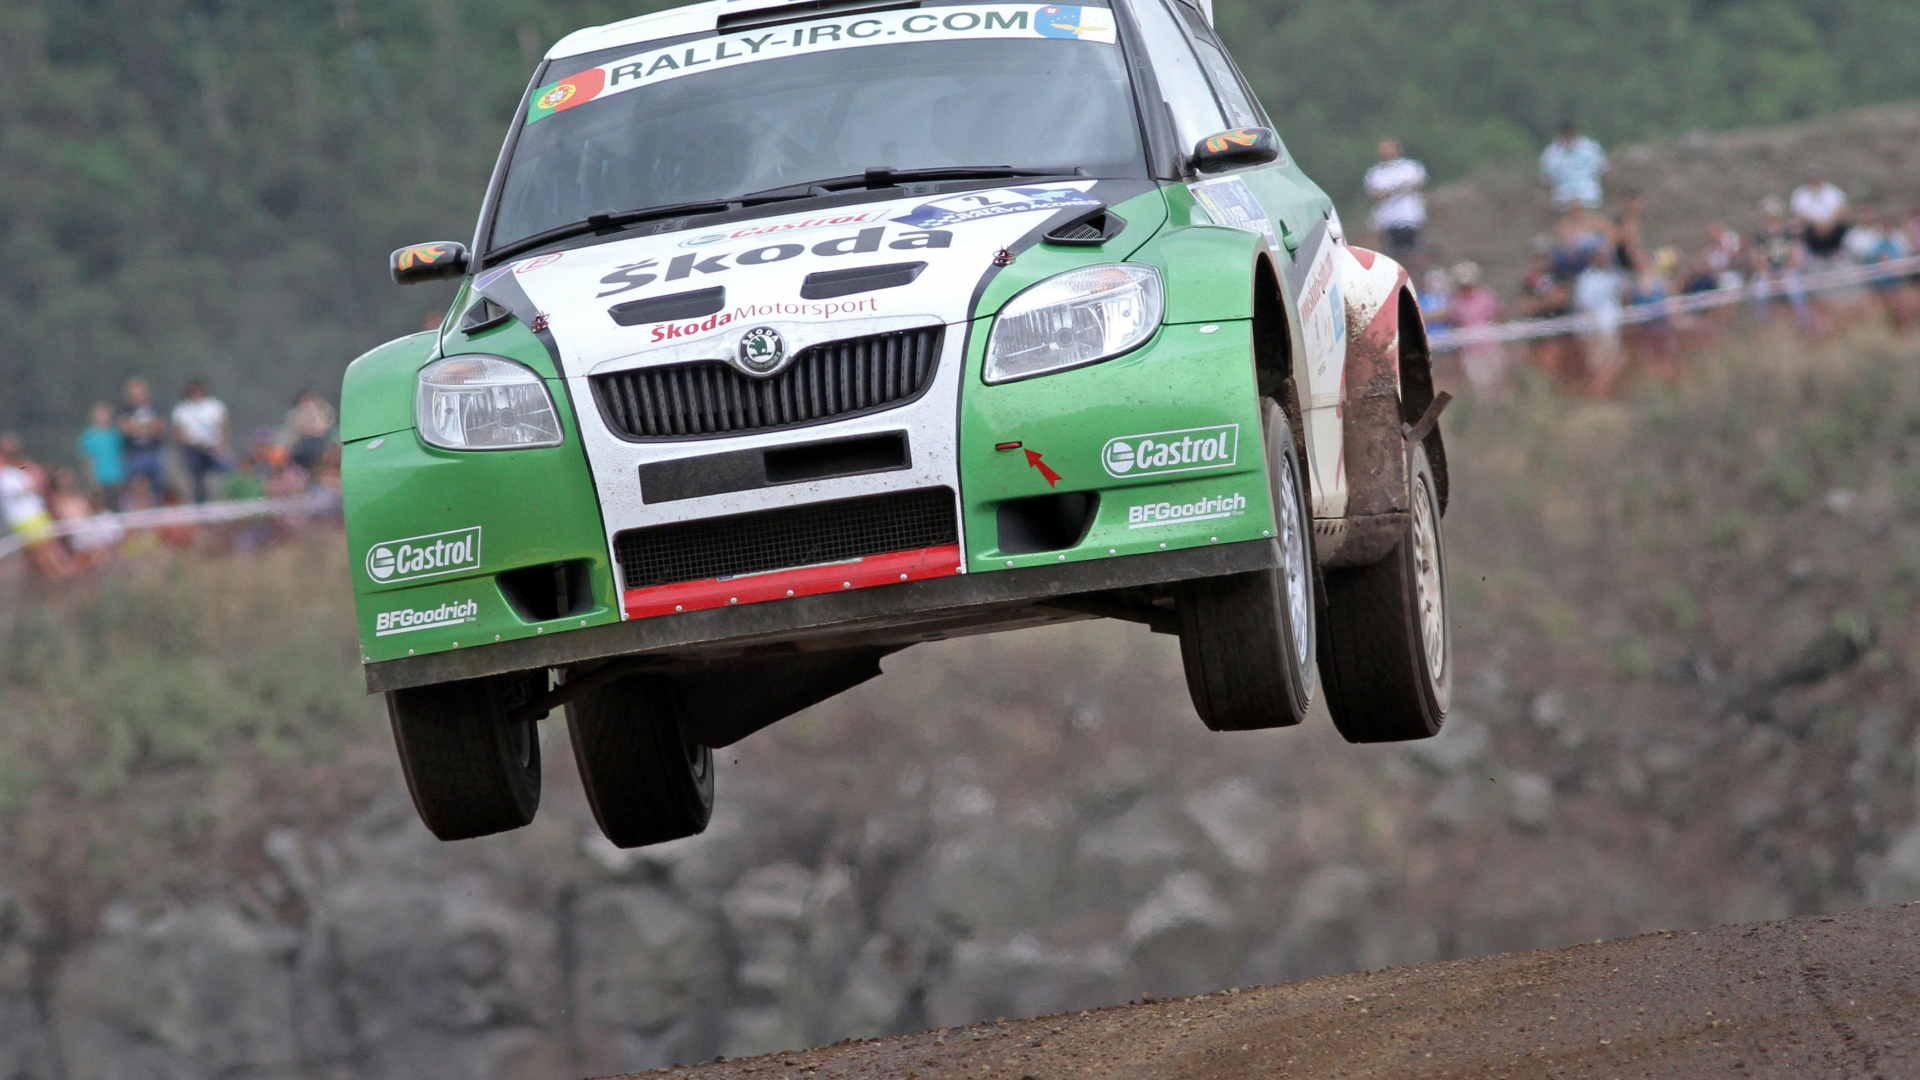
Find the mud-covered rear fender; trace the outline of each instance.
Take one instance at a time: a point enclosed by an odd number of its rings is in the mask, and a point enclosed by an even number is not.
[[[1418,420],[1434,398],[1424,325],[1407,271],[1396,261],[1366,249],[1347,246],[1338,259],[1338,273],[1348,330],[1341,391],[1342,446],[1348,493],[1344,522],[1328,536],[1319,556],[1329,566],[1369,565],[1392,551],[1404,530],[1410,508],[1404,426]],[[1438,479],[1444,476],[1444,456],[1437,427],[1427,436]]]

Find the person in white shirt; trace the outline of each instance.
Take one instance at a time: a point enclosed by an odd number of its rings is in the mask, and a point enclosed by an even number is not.
[[[1592,391],[1598,395],[1606,395],[1623,368],[1625,359],[1622,347],[1623,301],[1628,282],[1618,267],[1613,250],[1603,249],[1594,253],[1591,264],[1575,278],[1572,289],[1573,306],[1577,313],[1591,317],[1593,325],[1582,334]]]
[[[1549,188],[1553,208],[1557,211],[1566,211],[1576,206],[1597,211],[1602,204],[1603,194],[1600,177],[1608,171],[1609,163],[1603,148],[1592,139],[1580,134],[1574,121],[1563,123],[1556,138],[1542,152],[1539,165],[1542,183]]]
[[[1809,165],[1806,171],[1807,182],[1793,191],[1789,200],[1789,207],[1801,231],[1807,254],[1815,260],[1823,262],[1831,259],[1842,250],[1849,225],[1849,206],[1846,194],[1828,179],[1823,168],[1818,165]]]
[[[192,481],[193,498],[197,504],[208,501],[207,475],[225,470],[228,441],[228,413],[224,404],[212,396],[205,379],[195,379],[187,384],[181,401],[175,407],[171,416],[175,439],[182,452],[183,462]]]
[[[1376,242],[1389,256],[1403,260],[1418,250],[1421,231],[1426,223],[1426,209],[1422,189],[1427,179],[1427,172],[1419,161],[1404,156],[1398,140],[1388,139],[1378,145],[1379,162],[1368,169],[1364,181],[1367,194],[1374,202],[1371,225],[1378,238]]]

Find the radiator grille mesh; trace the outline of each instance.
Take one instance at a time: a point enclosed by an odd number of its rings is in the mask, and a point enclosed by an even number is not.
[[[764,379],[748,376],[723,361],[706,361],[614,373],[593,377],[592,384],[604,415],[617,433],[630,439],[668,439],[754,432],[794,427],[883,410],[912,400],[928,387],[937,365],[944,328],[929,327],[827,343],[802,350],[779,374]]]
[[[874,555],[958,544],[958,525],[953,490],[940,487],[801,506],[631,530],[615,536],[615,551],[628,589],[728,577],[844,561]]]

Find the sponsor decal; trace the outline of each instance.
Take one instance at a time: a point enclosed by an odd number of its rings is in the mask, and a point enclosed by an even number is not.
[[[1284,251],[1276,231],[1265,210],[1239,177],[1228,177],[1223,179],[1193,184],[1188,188],[1213,220],[1218,224],[1262,232],[1275,252]]]
[[[777,371],[786,360],[787,352],[785,341],[778,331],[770,327],[763,326],[750,329],[741,338],[738,349],[738,366],[751,375],[770,375]]]
[[[896,250],[944,249],[952,246],[952,233],[943,230],[921,229],[896,231],[893,239],[886,240],[886,226],[872,226],[851,234],[820,241],[809,247],[800,243],[778,243],[709,254],[700,250],[671,257],[663,267],[658,259],[646,259],[622,265],[600,279],[599,284],[610,287],[596,295],[597,300],[617,296],[655,284],[680,281],[694,276],[723,273],[738,267],[763,266],[782,262],[808,254],[824,258],[876,252],[883,246]]]
[[[379,637],[460,625],[478,620],[479,606],[477,600],[469,600],[444,603],[435,608],[423,609],[406,608],[379,613],[376,617],[375,637]]]
[[[1009,188],[947,197],[921,204],[894,221],[921,229],[942,229],[972,221],[1027,212],[1100,207],[1103,203],[1074,188]]]
[[[366,573],[377,583],[394,583],[421,579],[481,568],[481,527],[474,527],[376,544],[368,552],[365,562]]]
[[[640,52],[578,73],[535,90],[525,122],[531,124],[586,103],[673,78],[784,56],[805,55],[842,49],[917,41],[984,39],[1060,39],[1112,45],[1118,40],[1112,14],[1107,8],[988,4],[917,10],[882,11],[722,35],[700,41]]]
[[[651,342],[661,342],[693,338],[739,322],[781,316],[824,321],[858,315],[877,315],[877,300],[869,297],[855,300],[823,302],[782,302],[741,305],[730,311],[717,313],[702,320],[655,324],[651,330]]]
[[[560,261],[564,256],[565,252],[554,252],[533,257],[513,264],[513,269],[516,274],[528,274]]]
[[[450,255],[452,245],[445,243],[435,243],[409,247],[401,250],[398,254],[396,266],[403,271],[412,269],[417,265],[431,265],[442,261]]]
[[[862,224],[878,220],[884,216],[885,211],[871,210],[785,221],[742,225],[731,230],[701,234],[681,241],[680,247],[700,247],[763,236],[785,234],[822,228]]]
[[[1190,503],[1164,502],[1131,506],[1128,510],[1128,528],[1133,529],[1148,528],[1243,515],[1249,503],[1243,494],[1235,493],[1206,497]]]
[[[1229,467],[1236,463],[1239,424],[1231,424],[1121,437],[1110,440],[1102,450],[1102,463],[1108,474],[1116,478],[1165,474]]]
[[[1027,462],[1030,467],[1037,469],[1050,488],[1055,487],[1062,476],[1043,462],[1041,453],[1029,449],[1024,451]]]
[[[1224,153],[1234,146],[1247,147],[1253,146],[1259,141],[1260,133],[1251,129],[1239,128],[1208,137],[1205,141],[1205,149],[1212,153]]]
[[[607,89],[607,71],[603,68],[591,68],[536,90],[529,105],[527,123],[531,124],[559,112],[580,106],[598,98]]]
[[[1034,28],[1042,36],[1053,38],[1078,39],[1085,35],[1113,34],[1113,26],[1110,12],[1103,8],[1088,9],[1078,6],[1043,6],[1034,16]]]

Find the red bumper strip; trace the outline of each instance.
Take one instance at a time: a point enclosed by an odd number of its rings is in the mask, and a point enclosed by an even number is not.
[[[960,572],[961,554],[958,544],[870,556],[856,561],[724,579],[713,579],[627,590],[624,603],[627,618],[646,618],[679,612],[724,607],[956,575]]]

